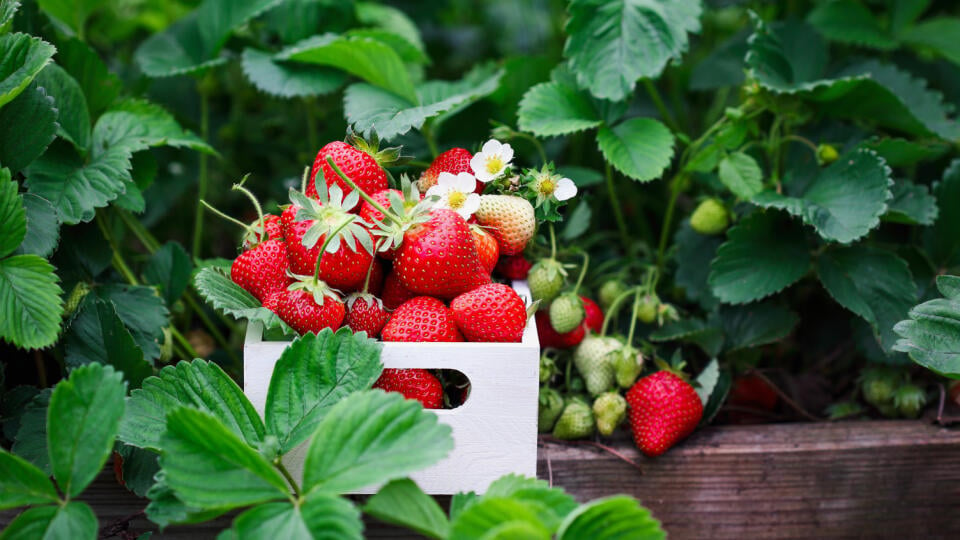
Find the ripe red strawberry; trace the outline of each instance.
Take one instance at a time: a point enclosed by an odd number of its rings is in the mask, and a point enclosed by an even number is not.
[[[727,404],[735,406],[766,411],[771,411],[776,407],[779,397],[775,390],[762,378],[754,374],[740,376],[736,378],[727,399]],[[754,424],[768,422],[768,418],[762,415],[741,410],[731,410],[726,412],[726,418],[730,423],[741,424]]]
[[[321,260],[318,277],[334,288],[348,290],[356,289],[362,286],[368,269],[373,259],[373,255],[367,252],[358,244],[355,251],[345,242],[340,242],[340,248],[335,253],[325,252]],[[313,276],[318,257],[326,236],[322,235],[312,249],[304,246],[302,240],[308,229],[314,224],[314,220],[294,222],[288,230],[287,256],[290,264],[290,270],[296,274]]]
[[[461,216],[452,210],[440,209],[432,211],[428,222],[414,225],[405,232],[394,262],[394,270],[403,286],[414,293],[446,298],[451,298],[490,282],[489,274],[485,272],[477,253],[476,246],[468,226]]]
[[[300,334],[304,334],[308,332],[318,333],[325,328],[330,328],[335,330],[341,326],[345,315],[345,307],[340,298],[322,282],[298,282],[291,286],[279,299],[276,311],[280,318]]]
[[[692,386],[675,374],[668,371],[659,371],[637,381],[625,395],[630,408],[629,419],[634,439],[639,449],[650,458],[660,455],[693,432],[702,418],[703,408],[700,398]]]
[[[526,307],[523,300],[510,286],[493,283],[479,287],[457,297],[451,302],[451,309],[457,326],[468,341],[489,342],[520,342],[527,320]]]
[[[470,230],[473,236],[479,259],[486,273],[491,273],[494,269],[497,263],[499,256],[499,246],[495,238],[482,228],[476,225],[470,225]]]
[[[384,284],[384,264],[379,259],[374,259],[373,265],[374,265],[371,271],[369,281],[366,291],[375,296],[379,297],[382,292]]]
[[[274,239],[259,244],[255,247],[244,252],[233,261],[231,268],[231,279],[263,303],[273,293],[284,289],[290,284],[291,280],[287,275],[288,263],[286,255],[286,245],[283,241]]]
[[[592,300],[584,296],[581,296],[585,313],[584,323],[588,329],[596,333],[602,332],[601,331],[604,319],[604,315],[598,304]]]
[[[406,302],[395,310],[381,333],[383,341],[402,342],[462,342],[463,338],[456,325],[451,311],[440,301],[435,298],[424,296],[418,296]]]
[[[462,172],[471,172],[470,162],[472,155],[468,150],[461,148],[453,148],[442,153],[435,158],[429,167],[421,176],[418,182],[420,191],[424,193],[431,187],[437,184],[440,172],[447,172],[456,175]],[[483,190],[484,184],[478,182],[478,193]]]
[[[317,197],[318,192],[315,183],[318,171],[322,171],[326,186],[339,185],[345,194],[349,194],[353,189],[341,180],[326,162],[327,157],[331,157],[344,174],[356,183],[359,188],[369,195],[388,188],[389,184],[385,172],[373,155],[344,142],[334,141],[321,148],[316,157],[307,184],[306,195],[310,197]]]
[[[262,304],[263,307],[275,313],[277,312],[277,307],[279,303],[280,298],[285,294],[285,289],[281,289],[269,294],[263,301]]]
[[[397,277],[395,272],[391,272],[385,278],[381,294],[381,298],[386,308],[392,310],[397,308],[404,303],[417,295],[404,287]]]
[[[381,300],[368,293],[354,293],[345,298],[346,310],[344,324],[355,332],[366,332],[369,337],[377,338],[390,317]]]
[[[267,240],[274,239],[282,240],[284,239],[280,216],[268,214],[263,216],[263,229]],[[243,241],[243,250],[251,249],[265,239],[261,236],[260,220],[256,219],[250,226],[250,230],[245,235]]]
[[[509,195],[482,195],[479,208],[476,213],[477,221],[491,232],[498,241],[501,255],[514,255],[523,251],[529,241],[533,238],[536,228],[535,212],[531,203],[522,197]]]
[[[551,348],[566,349],[571,348],[577,345],[584,339],[585,333],[585,326],[581,325],[572,331],[564,334],[557,333],[550,324],[549,314],[547,310],[541,310],[536,313],[535,318],[540,344],[542,348],[553,347]]]
[[[521,253],[517,255],[500,257],[499,261],[496,266],[496,272],[505,278],[512,280],[520,280],[527,279],[527,276],[533,264],[525,258]]]
[[[369,223],[373,224],[378,221],[382,222],[385,218],[384,214],[378,210],[368,202],[364,201],[361,205],[359,213],[360,217]],[[390,194],[394,193],[402,198],[403,194],[400,190],[392,189],[384,189],[371,195],[372,199],[384,207],[388,209],[391,205],[389,198]]]
[[[388,369],[383,370],[382,374],[374,384],[372,388],[378,388],[388,392],[398,392],[408,399],[414,399],[418,401],[427,409],[440,409],[443,405],[443,390],[440,381],[429,372],[422,369]]]

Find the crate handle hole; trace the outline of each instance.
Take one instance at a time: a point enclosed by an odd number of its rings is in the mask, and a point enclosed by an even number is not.
[[[437,410],[452,410],[462,407],[469,399],[471,387],[471,383],[467,375],[460,371],[455,369],[444,368],[432,369],[416,369],[412,368],[404,369],[394,369],[386,368],[383,373],[403,371],[426,371],[439,382],[443,390],[443,398],[441,407]],[[413,397],[412,394],[406,397]],[[411,394],[415,392],[411,390]]]

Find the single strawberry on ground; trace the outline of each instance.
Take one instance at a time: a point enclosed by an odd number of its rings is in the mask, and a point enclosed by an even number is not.
[[[451,303],[450,307],[457,326],[468,341],[487,342],[520,342],[526,325],[527,317],[526,307],[522,298],[510,286],[494,283],[482,286],[456,297]]]
[[[394,311],[381,333],[382,340],[392,342],[461,342],[465,340],[456,325],[452,312],[440,301],[435,298],[427,296],[419,296],[407,301]]]
[[[668,371],[658,371],[637,381],[626,394],[626,399],[629,406],[629,420],[635,443],[644,454],[650,457],[658,456],[692,433],[700,422],[703,414],[703,405],[694,387],[675,374]]]
[[[374,384],[373,387],[389,392],[398,392],[408,399],[418,400],[426,409],[440,409],[443,405],[443,389],[439,380],[429,372],[423,369],[392,369],[388,368],[383,370],[382,374]]]

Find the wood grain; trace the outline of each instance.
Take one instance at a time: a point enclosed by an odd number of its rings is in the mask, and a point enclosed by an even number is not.
[[[592,447],[547,443],[539,448],[539,476],[546,479],[548,459],[554,484],[565,488],[581,501],[624,492],[640,498],[662,522],[672,538],[960,538],[960,432],[911,421],[871,421],[863,422],[705,428],[663,456],[653,460],[642,458],[627,439],[614,440],[610,445],[643,467],[642,475],[631,465]],[[91,503],[104,525],[142,510],[145,504],[116,484],[111,472],[105,471],[81,498]],[[185,539],[214,538],[216,531],[229,525],[228,518],[210,524],[171,528],[156,538]],[[366,533],[372,538],[411,538],[411,534],[370,520]],[[140,517],[131,524],[136,533],[150,529],[150,523]],[[0,513],[0,524],[6,524],[15,513]]]

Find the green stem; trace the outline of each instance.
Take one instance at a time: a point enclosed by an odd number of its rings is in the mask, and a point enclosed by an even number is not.
[[[107,241],[112,251],[112,264],[116,270],[120,273],[129,284],[134,285],[138,285],[139,281],[129,267],[120,253],[119,248],[115,241],[102,212],[97,212],[95,220],[104,237]]]
[[[664,121],[673,132],[678,133],[681,131],[679,126],[671,113],[663,101],[657,89],[650,79],[643,79],[644,86],[647,92]]]
[[[171,326],[171,334],[176,342],[182,347],[187,354],[188,358],[184,358],[185,360],[197,358],[198,354],[189,342],[175,327]]]
[[[314,282],[319,280],[318,276],[322,258],[329,244],[336,235],[347,226],[354,221],[354,216],[350,214],[350,217],[337,226],[334,230],[327,234],[322,245],[318,255],[313,276]]]
[[[276,468],[280,471],[289,484],[295,496],[298,498],[300,497],[300,491],[298,485],[290,473],[279,458],[274,462]]]
[[[192,260],[197,260],[200,254],[202,242],[203,224],[203,212],[202,201],[205,197],[208,186],[208,157],[206,153],[201,153],[199,157],[199,180],[197,196],[197,205],[195,211],[194,235],[191,252]],[[201,105],[201,137],[204,142],[207,142],[209,137],[209,98],[205,91],[200,91]]]
[[[251,233],[252,234],[257,232],[249,226],[249,225],[238,220],[217,209],[202,199],[199,203],[201,208],[205,208],[219,217],[237,225]]]
[[[665,254],[676,204],[681,190],[681,184],[683,180],[683,174],[677,173],[670,182],[670,196],[662,225],[657,255],[657,267],[659,271],[663,270],[665,263]]]
[[[630,244],[629,233],[627,227],[617,196],[613,182],[612,169],[609,163],[605,161],[605,174],[608,196],[611,204],[623,247],[625,251],[629,249]]]
[[[781,140],[781,144],[788,141],[793,141],[801,143],[807,147],[813,152],[815,156],[818,154],[818,149],[816,145],[811,141],[805,137],[793,134],[789,134],[784,136]]]
[[[627,339],[627,345],[632,345],[637,319],[641,295],[641,290],[637,289],[635,295],[630,326]]]
[[[555,232],[553,222],[548,222],[548,226],[550,238],[551,248],[551,259],[555,259],[557,250],[556,247],[556,243]]]
[[[573,290],[573,294],[577,294],[582,283],[584,279],[588,269],[590,260],[589,254],[584,250],[581,254],[583,258],[583,261],[579,275]]]
[[[333,160],[332,157],[327,157],[327,163],[342,180],[353,189],[357,191],[362,199],[367,202],[386,217],[396,223],[400,223],[400,220],[392,214],[383,206],[372,198],[357,186],[356,183],[346,176]]]
[[[638,287],[632,287],[625,291],[612,302],[605,316],[602,328],[601,329],[601,337],[606,335],[610,321],[614,319],[624,300],[632,294],[639,292],[640,288]]]
[[[266,234],[264,218],[264,214],[260,203],[250,190],[243,186],[249,175],[246,175],[239,184],[234,184],[231,189],[235,191],[239,191],[249,199],[255,208],[258,218],[258,225],[259,233],[258,233],[260,241],[266,240]]]
[[[545,150],[541,142],[534,136],[530,134],[522,132],[515,131],[516,136],[527,140],[531,142],[535,147],[541,159],[542,163],[546,163],[548,159],[546,155]]]
[[[777,114],[772,124],[769,137],[767,150],[771,160],[771,175],[776,187],[778,194],[783,190],[780,182],[780,171],[781,151],[780,146],[781,142],[780,137],[780,133],[782,121],[782,117]]]

